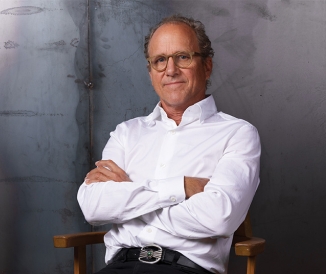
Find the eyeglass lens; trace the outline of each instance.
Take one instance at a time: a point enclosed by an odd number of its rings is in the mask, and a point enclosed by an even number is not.
[[[183,52],[179,52],[172,55],[167,56],[163,55],[159,56],[154,56],[156,57],[152,59],[151,63],[154,69],[159,70],[163,70],[166,68],[169,57],[172,57],[175,64],[177,66],[180,68],[184,68],[188,67],[191,63],[192,61],[192,57],[191,53]]]

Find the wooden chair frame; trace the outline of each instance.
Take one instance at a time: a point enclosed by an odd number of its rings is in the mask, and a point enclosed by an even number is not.
[[[90,232],[70,234],[61,235],[57,235],[53,237],[54,247],[59,248],[67,248],[74,247],[74,274],[86,274],[86,246],[93,244],[103,243],[103,239],[106,231],[99,232]],[[248,214],[243,222],[234,234],[232,246],[234,246],[235,250],[235,254],[239,256],[247,256],[247,274],[255,274],[256,256],[264,251],[265,247],[265,240],[260,238],[252,237],[252,232],[249,214]]]

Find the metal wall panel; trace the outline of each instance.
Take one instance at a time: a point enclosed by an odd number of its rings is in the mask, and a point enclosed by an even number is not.
[[[165,16],[175,13],[193,16],[205,24],[215,50],[214,69],[209,93],[213,93],[220,110],[251,122],[258,128],[261,136],[263,152],[262,156],[261,183],[251,209],[254,233],[267,239],[267,251],[258,258],[258,273],[320,273],[326,270],[320,238],[326,227],[326,222],[322,215],[326,205],[324,182],[326,178],[326,128],[325,124],[326,80],[326,5],[325,1],[294,1],[258,0],[254,1],[186,0],[161,1],[157,0],[105,0],[89,1],[90,17],[87,17],[87,0],[55,1],[0,1],[0,74],[2,86],[0,90],[0,178],[1,223],[0,240],[1,247],[0,273],[72,273],[72,251],[54,250],[51,238],[53,234],[90,230],[84,222],[75,199],[77,189],[89,167],[89,163],[101,158],[101,152],[112,130],[120,121],[151,112],[158,99],[150,84],[143,53],[143,39],[149,28]],[[231,257],[230,273],[242,273],[246,262]],[[104,250],[103,246],[95,250],[95,270],[103,266]],[[88,92],[83,82],[92,81],[94,88]],[[90,23],[90,37],[87,36],[88,18]],[[90,55],[88,51],[88,37],[90,42]]]
[[[85,173],[89,169],[88,158],[88,95],[82,80],[88,76],[87,53],[85,39],[86,5],[84,0],[72,1],[58,1],[38,0],[32,1],[0,1],[0,110],[0,254],[0,273],[72,273],[72,250],[54,250],[52,239],[52,235],[90,229],[85,223],[76,201],[76,191]]]

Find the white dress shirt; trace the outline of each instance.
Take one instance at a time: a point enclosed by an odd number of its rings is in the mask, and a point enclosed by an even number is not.
[[[213,97],[209,97],[191,106],[184,112],[181,123],[177,126],[173,120],[169,119],[159,103],[150,115],[129,120],[118,125],[103,151],[103,159],[111,159],[128,174],[132,182],[104,182],[87,185],[83,182],[78,192],[78,201],[87,221],[94,225],[112,223],[112,228],[105,236],[106,254],[105,259],[106,263],[123,247],[140,247],[152,243],[180,252],[190,259],[211,272],[223,274],[227,273],[227,266],[233,234],[245,217],[259,183],[259,169],[260,147],[259,136],[255,127],[245,121],[217,111]],[[210,178],[203,191],[185,200],[184,176]]]

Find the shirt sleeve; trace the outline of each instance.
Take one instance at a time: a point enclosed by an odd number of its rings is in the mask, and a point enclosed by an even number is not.
[[[148,180],[141,182],[116,182],[110,181],[106,182],[94,183],[87,186],[84,182],[80,187],[77,196],[78,201],[86,220],[93,225],[102,225],[108,223],[122,223],[148,213],[155,210],[177,204],[181,202],[185,199],[184,186],[184,176],[172,178],[161,180]]]
[[[116,182],[112,181],[95,183],[88,185],[83,183],[78,190],[77,199],[86,220],[93,225],[101,225],[109,223],[123,223],[140,216],[159,209],[177,204],[185,200],[184,181],[184,176],[180,176],[158,180],[153,180],[147,179],[130,182]],[[125,149],[123,137],[125,130],[125,124],[120,124],[115,132],[111,133],[111,137],[103,151],[102,159],[111,159],[120,167],[125,170]]]
[[[225,149],[222,157],[218,162],[214,172],[210,180],[204,189],[204,192],[196,194],[176,205],[159,209],[142,216],[141,219],[149,225],[156,227],[178,237],[193,239],[211,237],[228,237],[232,235],[244,219],[248,210],[256,190],[259,184],[259,163],[261,150],[259,137],[256,129],[250,125],[245,125],[240,128],[230,139]]]

